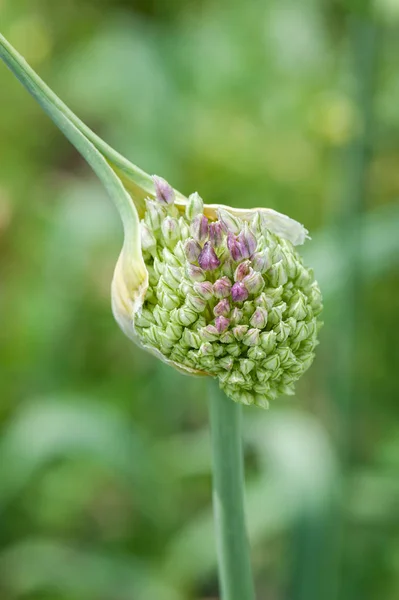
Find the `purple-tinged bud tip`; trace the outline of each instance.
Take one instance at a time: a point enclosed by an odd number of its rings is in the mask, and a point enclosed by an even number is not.
[[[228,328],[230,323],[229,319],[223,316],[218,316],[215,320],[215,325],[218,332],[218,333],[222,333],[224,331]]]
[[[253,294],[257,294],[261,292],[265,285],[264,279],[260,273],[251,269],[249,274],[244,278],[242,282],[245,286],[249,293]]]
[[[212,271],[216,269],[220,266],[220,261],[210,243],[211,242],[206,242],[198,258],[198,262],[201,268],[207,271]]]
[[[271,264],[268,248],[262,252],[255,253],[252,257],[252,266],[254,270],[260,273],[265,273]]]
[[[213,311],[215,316],[222,316],[227,317],[230,313],[230,302],[226,298],[222,300],[214,307]]]
[[[193,239],[188,239],[185,243],[184,248],[187,259],[190,263],[192,263],[196,262],[199,257],[201,253],[201,247],[198,242]]]
[[[204,282],[206,278],[206,274],[205,273],[201,268],[197,266],[192,264],[188,264],[186,267],[186,272],[189,279],[198,282]]]
[[[266,327],[268,314],[266,310],[267,309],[265,309],[261,307],[257,307],[252,316],[250,320],[250,325],[255,328],[259,329],[263,329]]]
[[[237,234],[240,230],[240,221],[230,213],[222,208],[217,210],[218,217],[222,225],[223,230],[227,233],[233,233]]]
[[[244,285],[240,282],[236,282],[232,287],[231,290],[231,294],[233,302],[241,302],[245,301],[248,297],[249,295],[248,291]]]
[[[240,245],[243,258],[248,258],[252,256],[256,249],[257,243],[255,236],[249,228],[248,224],[246,221],[244,224],[244,230],[238,235],[237,240]]]
[[[216,281],[213,285],[214,295],[218,298],[225,298],[229,296],[230,295],[231,287],[231,283],[228,277],[224,276]]]
[[[198,242],[202,243],[208,238],[208,234],[209,226],[208,219],[203,215],[198,215],[194,217],[194,218],[191,224],[190,230],[192,235]]]
[[[175,193],[173,189],[166,180],[161,177],[155,175],[152,177],[155,188],[156,199],[162,204],[170,205],[174,203],[175,197]]]
[[[213,295],[213,287],[211,283],[207,281],[202,281],[204,282],[196,282],[193,287],[196,293],[200,296],[206,300],[212,299]]]
[[[241,248],[241,244],[239,243],[238,239],[234,234],[230,233],[229,232],[227,239],[227,246],[233,260],[237,262],[238,261],[242,260],[243,256]]]
[[[251,264],[249,260],[245,260],[245,261],[239,264],[236,269],[234,275],[234,279],[237,283],[237,281],[242,281],[250,272],[250,264]]]
[[[222,225],[220,221],[215,221],[217,222],[211,222],[209,225],[209,238],[211,242],[214,247],[217,247],[221,245],[224,237]]]

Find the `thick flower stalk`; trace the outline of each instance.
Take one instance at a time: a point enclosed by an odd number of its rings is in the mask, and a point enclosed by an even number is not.
[[[217,377],[221,387],[230,398],[243,404],[267,407],[268,401],[280,394],[293,394],[295,382],[312,364],[319,325],[318,316],[322,308],[320,291],[311,270],[306,268],[289,237],[300,228],[295,224],[278,235],[267,211],[261,209],[250,211],[242,218],[222,208],[207,208],[197,193],[192,194],[185,204],[184,211],[175,202],[175,191],[162,178],[154,177],[156,199],[146,199],[144,215],[140,222],[142,252],[149,279],[142,306],[134,314],[130,314],[132,334],[144,348],[154,352],[174,366],[188,373]],[[118,295],[118,287],[114,285],[114,295]]]
[[[113,312],[123,331],[142,347],[184,373],[195,375],[207,375],[218,379],[221,387],[230,398],[246,405],[268,406],[268,402],[280,394],[293,394],[295,382],[309,367],[313,359],[320,323],[318,316],[322,308],[320,290],[311,270],[305,267],[295,247],[305,242],[307,231],[299,223],[271,209],[242,210],[220,205],[204,204],[197,192],[186,198],[160,177],[151,177],[113,150],[74,115],[44,83],[0,34],[0,56],[87,161],[105,185],[121,215],[124,228],[124,245],[116,267],[112,285]]]

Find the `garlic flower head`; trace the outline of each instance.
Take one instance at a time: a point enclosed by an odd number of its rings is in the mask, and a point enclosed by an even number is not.
[[[221,387],[232,400],[248,405],[268,406],[268,402],[280,394],[293,394],[295,382],[312,364],[320,323],[318,316],[322,308],[320,290],[311,269],[306,268],[294,245],[304,243],[307,232],[299,223],[270,209],[239,210],[217,205],[205,205],[196,192],[187,199],[177,196],[164,179],[153,176],[155,198],[145,198],[140,221],[141,256],[147,275],[138,287],[126,282],[121,264],[131,263],[124,248],[117,266],[113,286],[113,306],[115,316],[125,332],[141,346],[184,373],[217,377]]]
[[[320,324],[318,317],[322,307],[320,290],[311,270],[305,267],[294,247],[305,242],[307,231],[299,223],[271,209],[242,210],[219,205],[205,205],[196,192],[187,199],[160,177],[151,177],[112,148],[82,122],[39,77],[10,43],[0,33],[0,57],[62,132],[81,154],[102,182],[120,214],[124,231],[124,244],[115,269],[112,285],[112,303],[114,315],[124,332],[141,346],[184,373],[217,377],[223,390],[234,401],[265,406],[280,393],[292,394],[294,383],[312,362]]]

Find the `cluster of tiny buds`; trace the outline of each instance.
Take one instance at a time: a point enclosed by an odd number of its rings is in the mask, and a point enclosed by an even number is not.
[[[217,218],[211,220],[205,215],[203,201],[196,192],[187,199],[184,212],[175,202],[175,192],[164,179],[154,176],[155,200],[146,199],[146,213],[140,225],[143,255],[149,275],[149,285],[142,310],[135,317],[135,328],[145,346],[154,348],[177,366],[218,377],[221,386],[233,400],[263,406],[280,393],[292,393],[294,382],[312,362],[319,322],[317,317],[322,308],[320,291],[311,271],[305,267],[291,243],[270,231],[267,227],[261,211],[254,211],[251,221],[240,219],[227,209],[217,209]]]

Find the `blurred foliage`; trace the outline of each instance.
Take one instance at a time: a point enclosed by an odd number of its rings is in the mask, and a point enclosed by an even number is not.
[[[101,136],[145,170],[163,175],[186,194],[196,190],[209,202],[270,206],[305,223],[314,237],[304,248],[305,259],[315,267],[325,298],[325,324],[315,365],[302,381],[295,399],[279,399],[269,412],[245,410],[248,521],[260,600],[397,599],[399,594],[399,465],[397,347],[399,146],[398,1],[295,0],[172,0],[67,0],[0,0],[1,27],[3,32],[56,92]],[[118,219],[104,192],[73,149],[7,71],[0,65],[0,506],[0,592],[2,600],[183,600],[218,597],[211,506],[211,466],[204,384],[171,371],[131,345],[115,325],[110,310],[109,287],[122,236]],[[363,99],[352,94],[353,84],[363,79],[361,69],[353,70],[353,32],[360,20],[374,31],[376,49],[371,122],[364,123]],[[367,156],[360,174],[366,183],[359,206],[346,204],[351,159],[356,164],[356,143],[368,129]],[[340,401],[339,384],[351,389],[349,414]],[[357,323],[339,320],[347,309]]]

